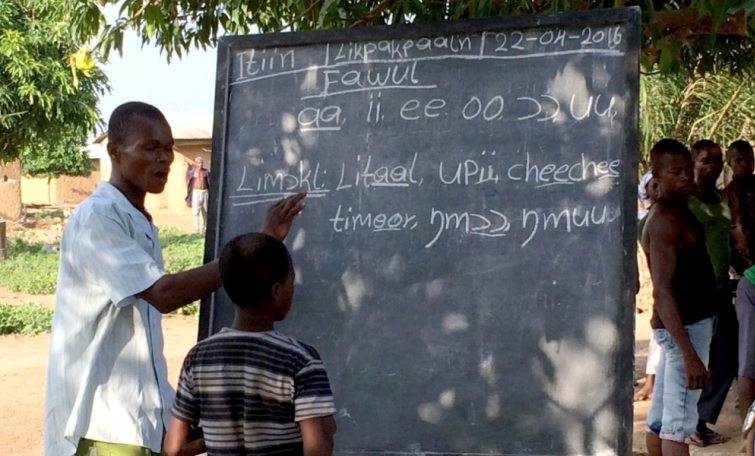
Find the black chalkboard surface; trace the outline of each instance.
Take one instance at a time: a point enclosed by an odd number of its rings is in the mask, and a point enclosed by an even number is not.
[[[215,258],[222,245],[236,235],[259,228],[268,204],[305,188],[309,193],[306,206],[287,240],[297,277],[293,310],[277,329],[315,346],[326,363],[337,404],[336,453],[631,454],[632,414],[639,9],[615,10],[343,30],[223,38],[219,48],[213,159],[214,172],[206,260]],[[206,337],[232,322],[233,307],[221,289],[201,305],[200,337]]]

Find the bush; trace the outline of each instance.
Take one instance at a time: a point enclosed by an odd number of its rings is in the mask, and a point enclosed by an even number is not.
[[[201,266],[204,253],[204,236],[197,234],[188,234],[175,228],[170,227],[160,228],[160,240],[162,248],[165,270],[166,273],[175,273]],[[173,312],[175,314],[195,316],[199,314],[199,301],[198,300]]]
[[[7,247],[8,259],[0,264],[0,285],[11,291],[33,294],[52,294],[56,290],[59,253],[53,250],[47,251],[43,250],[44,244],[31,241],[19,236],[10,239]],[[204,252],[204,236],[196,234],[187,234],[175,228],[167,227],[160,230],[160,240],[162,247],[165,269],[166,273],[174,273],[201,266]],[[197,315],[199,310],[199,303],[195,302],[176,311],[176,313],[187,315]]]
[[[27,242],[19,237],[10,238],[7,247],[8,258],[0,263],[0,285],[11,291],[35,294],[50,294],[55,292],[56,286],[59,255],[57,251],[43,251],[44,244]]]
[[[21,305],[0,304],[0,334],[19,334],[32,335],[50,331],[53,313],[52,310],[42,307],[37,303],[28,302]]]
[[[175,273],[200,266],[202,262],[204,251],[204,236],[197,234],[188,234],[175,228],[168,227],[160,229],[160,240],[162,248],[165,270],[166,273]]]
[[[57,218],[63,218],[65,213],[61,210],[42,210],[38,212],[29,213],[28,216],[32,218],[42,219],[46,217]]]

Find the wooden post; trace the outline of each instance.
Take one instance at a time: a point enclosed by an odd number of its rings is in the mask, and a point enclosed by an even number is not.
[[[0,220],[0,261],[7,259],[6,240],[6,224],[5,220]]]

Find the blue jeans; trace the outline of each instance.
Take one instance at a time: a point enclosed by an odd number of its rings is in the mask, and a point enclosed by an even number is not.
[[[653,329],[654,336],[661,347],[661,358],[657,369],[651,406],[647,415],[646,430],[657,435],[662,439],[683,443],[689,443],[690,438],[696,429],[698,418],[697,404],[703,389],[691,390],[685,388],[686,380],[684,370],[682,353],[675,342],[666,329]],[[709,353],[715,318],[709,318],[684,327],[695,350],[702,363],[707,367],[709,359]]]

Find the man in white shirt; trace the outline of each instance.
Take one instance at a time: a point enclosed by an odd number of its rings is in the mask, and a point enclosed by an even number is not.
[[[101,182],[93,194],[81,203],[68,222],[61,238],[61,256],[49,357],[44,426],[46,456],[99,455],[149,456],[160,453],[165,429],[169,421],[174,392],[167,380],[167,368],[163,352],[161,316],[207,295],[222,286],[217,261],[178,274],[165,274],[157,230],[144,206],[146,193],[160,193],[164,190],[173,156],[173,140],[170,127],[159,109],[144,103],[132,102],[120,106],[113,112],[108,125],[108,152],[112,162],[110,183]],[[294,219],[303,208],[304,192],[280,201],[268,209],[261,231],[284,240]]]

